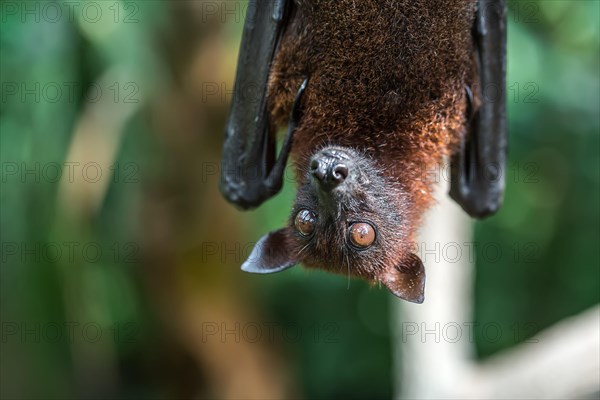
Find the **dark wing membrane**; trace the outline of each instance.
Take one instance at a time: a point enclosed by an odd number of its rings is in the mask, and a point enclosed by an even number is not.
[[[473,91],[479,90],[481,105],[474,113],[467,128],[467,133],[459,151],[452,158],[452,177],[450,195],[471,217],[483,218],[496,212],[501,205],[504,187],[507,144],[505,95],[506,65],[506,0],[479,0],[473,31],[478,65],[479,83],[478,87],[472,87]]]
[[[248,6],[239,55],[233,98],[226,128],[221,167],[221,191],[229,201],[245,209],[255,207],[281,190],[281,177],[268,179],[275,160],[275,141],[270,132],[266,99],[267,85],[271,63],[286,22],[286,16],[289,12],[291,0],[251,0]]]

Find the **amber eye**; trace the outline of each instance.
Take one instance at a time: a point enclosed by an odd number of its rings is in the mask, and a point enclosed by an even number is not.
[[[308,210],[304,209],[299,211],[296,215],[294,223],[297,230],[304,236],[310,236],[314,232],[316,224],[317,219],[316,214]]]
[[[363,222],[359,222],[351,225],[349,233],[349,238],[353,245],[359,248],[367,248],[374,242],[375,238],[375,229],[368,223]]]

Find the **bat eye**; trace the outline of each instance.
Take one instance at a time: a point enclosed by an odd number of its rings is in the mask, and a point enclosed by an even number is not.
[[[349,238],[352,244],[357,247],[363,249],[371,246],[375,239],[375,230],[371,224],[363,222],[359,222],[351,225],[349,232]]]
[[[306,236],[310,236],[314,232],[316,224],[317,219],[315,213],[305,209],[299,211],[296,215],[294,223],[295,227],[301,235]]]

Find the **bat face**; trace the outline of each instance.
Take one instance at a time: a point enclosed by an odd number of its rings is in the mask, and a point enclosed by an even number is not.
[[[410,301],[421,302],[423,298],[424,276],[422,262],[409,251],[411,226],[406,211],[411,209],[409,197],[393,182],[388,181],[377,169],[376,161],[353,149],[334,146],[328,146],[314,154],[309,161],[303,183],[299,188],[288,226],[264,237],[242,268],[249,272],[275,272],[301,262],[307,267],[323,269],[340,274],[359,277],[386,285],[394,294]]]
[[[400,247],[406,235],[402,227],[406,219],[402,214],[403,207],[399,207],[403,194],[380,175],[370,159],[349,148],[327,147],[318,152],[311,158],[306,175],[306,183],[299,187],[297,198],[294,205],[289,224],[293,230],[296,244],[300,251],[301,260],[308,266],[318,267],[335,272],[373,278],[383,267],[388,257],[385,249]]]

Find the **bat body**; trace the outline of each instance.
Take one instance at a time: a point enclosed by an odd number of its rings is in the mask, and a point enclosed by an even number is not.
[[[503,23],[503,6],[485,10],[489,13],[483,16],[480,2],[473,0],[446,2],[431,0],[360,1],[302,0],[273,2],[269,8],[257,8],[242,44],[235,92],[253,82],[265,91],[253,104],[234,97],[225,144],[223,192],[230,201],[246,208],[258,205],[280,189],[283,168],[290,153],[296,170],[298,192],[288,226],[264,236],[241,268],[249,272],[272,273],[299,264],[383,283],[393,294],[413,302],[423,302],[425,275],[422,262],[411,250],[423,214],[432,201],[431,173],[445,156],[453,156],[453,197],[471,214],[480,217],[496,210],[502,190],[501,183],[480,174],[490,162],[502,169],[505,149],[503,99],[492,105],[482,102],[482,84],[504,84],[504,58],[491,63],[480,55],[495,45],[502,51],[503,30],[489,29]],[[289,121],[289,127],[279,156],[275,160],[273,131]],[[247,67],[249,48],[257,52],[259,65]]]

